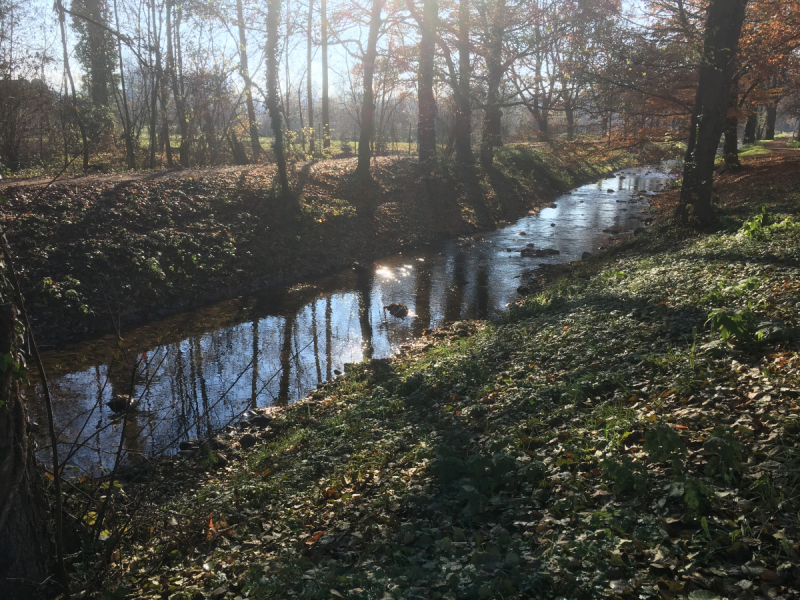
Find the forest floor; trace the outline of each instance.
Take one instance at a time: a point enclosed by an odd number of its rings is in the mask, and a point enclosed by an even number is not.
[[[103,572],[107,598],[456,598],[798,598],[800,585],[800,154],[775,147],[772,154],[749,159],[742,170],[718,177],[720,223],[716,232],[698,233],[675,228],[669,217],[677,192],[660,195],[661,220],[634,240],[586,260],[553,269],[542,287],[497,322],[457,322],[433,332],[394,359],[359,364],[290,408],[251,416],[243,430],[208,444],[188,444],[180,455],[159,463],[147,483],[127,483],[101,537],[104,560],[95,564],[91,554],[75,554],[70,569],[84,585]],[[66,504],[78,512],[82,496],[77,492]]]
[[[47,346],[132,326],[190,308],[349,267],[356,261],[367,261],[443,238],[496,227],[500,220],[518,217],[545,204],[555,194],[644,158],[621,151],[608,153],[591,146],[561,146],[552,150],[519,143],[498,150],[495,168],[488,171],[440,163],[431,173],[409,158],[379,157],[373,161],[374,184],[362,186],[354,180],[355,159],[340,159],[294,165],[290,176],[295,200],[287,202],[274,193],[274,166],[235,167],[142,174],[95,175],[46,186],[45,181],[4,184],[0,192],[7,200],[0,208],[0,223],[9,240],[38,339]]]

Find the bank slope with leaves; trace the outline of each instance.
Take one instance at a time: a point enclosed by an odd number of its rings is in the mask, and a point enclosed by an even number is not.
[[[394,360],[358,364],[299,404],[276,413],[268,426],[254,424],[247,438],[232,433],[226,449],[166,460],[147,484],[126,484],[130,497],[147,488],[152,511],[107,540],[110,565],[87,558],[72,568],[90,581],[95,568],[110,573],[106,588],[121,597],[140,598],[367,598],[793,598],[800,589],[800,359],[797,316],[800,311],[800,193],[772,190],[766,211],[750,206],[746,220],[739,205],[725,216],[723,230],[713,235],[686,234],[661,224],[622,249],[567,267],[567,274],[517,306],[500,323],[454,323],[427,336]]]

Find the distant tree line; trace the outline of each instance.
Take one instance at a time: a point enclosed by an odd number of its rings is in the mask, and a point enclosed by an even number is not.
[[[707,0],[648,0],[631,5],[615,0],[333,0],[271,0],[263,4],[245,0],[204,3],[193,0],[59,0],[50,8],[0,0],[0,162],[8,172],[36,166],[49,170],[74,162],[84,170],[167,168],[276,161],[284,174],[286,162],[316,156],[358,156],[358,177],[368,178],[370,156],[390,152],[416,154],[423,163],[452,154],[460,164],[492,165],[495,150],[509,140],[527,139],[549,144],[590,138],[612,147],[641,147],[652,141],[691,139],[697,87],[703,73],[706,14],[716,4]],[[730,65],[731,82],[725,125],[727,167],[738,166],[737,142],[774,137],[779,105],[796,111],[798,1],[756,0],[747,4]]]

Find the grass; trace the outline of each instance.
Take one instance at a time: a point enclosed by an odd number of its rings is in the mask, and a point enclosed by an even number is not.
[[[771,153],[770,149],[766,147],[766,141],[760,140],[750,144],[745,144],[739,147],[738,152],[739,159],[750,159],[758,157],[766,157]],[[715,159],[715,165],[721,165],[724,161],[723,155],[718,155]]]
[[[800,303],[800,202],[773,191],[766,213],[740,205],[723,217],[724,228],[710,235],[675,230],[663,222],[624,248],[567,267],[565,275],[518,304],[498,323],[455,322],[392,361],[365,362],[314,392],[309,399],[280,412],[252,450],[239,449],[232,436],[228,467],[196,473],[194,457],[165,460],[146,487],[126,486],[131,498],[146,488],[152,510],[124,533],[111,564],[80,562],[86,578],[99,568],[118,597],[183,599],[228,592],[242,598],[557,598],[748,597],[750,587],[773,597],[789,594],[800,585],[799,571],[800,367],[797,308]],[[754,313],[752,336],[727,337],[708,320],[714,309]]]
[[[739,150],[739,158],[750,158],[760,156],[765,156],[770,154],[770,150],[765,146],[765,141],[759,140],[754,143],[742,145]]]

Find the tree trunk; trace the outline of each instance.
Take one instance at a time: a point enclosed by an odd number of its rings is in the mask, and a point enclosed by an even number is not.
[[[418,153],[419,162],[425,164],[431,163],[435,157],[436,146],[435,131],[436,103],[433,90],[435,43],[435,33],[437,25],[438,5],[437,0],[424,0],[423,7],[423,21],[421,25],[420,58],[418,81],[418,101],[419,109],[418,128]]]
[[[487,80],[487,93],[483,124],[481,146],[481,163],[484,168],[492,167],[494,152],[494,148],[502,146],[502,138],[501,125],[502,111],[500,107],[500,85],[502,78],[502,47],[504,34],[505,10],[505,0],[496,0],[494,8],[491,12],[490,20],[487,26],[487,32],[488,44],[486,60]]]
[[[89,153],[88,140],[85,125],[78,109],[76,89],[71,71],[67,46],[65,23],[65,13],[60,0],[58,0],[57,4],[63,55],[64,67],[70,87],[72,102],[72,108],[75,113],[80,133],[83,146],[83,162],[82,167],[84,172],[88,171],[89,161]]]
[[[189,166],[189,154],[188,125],[184,98],[179,85],[175,62],[173,47],[172,16],[172,1],[168,0],[166,7],[166,31],[167,53],[167,67],[172,88],[180,132],[181,140],[179,152],[179,159],[181,166],[185,168]]]
[[[471,126],[472,118],[470,98],[470,82],[471,74],[469,29],[470,25],[469,0],[460,0],[458,16],[458,36],[459,72],[457,84],[454,90],[455,110],[455,141],[456,161],[463,165],[470,165],[474,163],[474,158],[471,145]]]
[[[244,92],[247,111],[249,130],[251,143],[252,161],[255,162],[262,153],[252,93],[252,84],[249,73],[248,56],[243,13],[242,0],[236,0],[237,17],[237,21],[239,37],[240,73],[244,82]]]
[[[766,106],[766,122],[764,140],[774,140],[777,115],[777,109],[778,101],[771,101]]]
[[[724,137],[723,154],[724,158],[725,168],[729,170],[734,170],[740,168],[738,152],[738,122],[739,78],[736,76],[731,87]]]
[[[54,570],[54,546],[48,530],[48,508],[42,477],[35,459],[32,439],[27,432],[25,409],[19,391],[18,383],[12,378],[13,369],[9,368],[0,376],[0,482],[0,566],[0,597],[9,600],[26,600],[37,597],[43,591],[39,587]],[[0,306],[0,355],[15,355],[14,310],[8,303]]]
[[[84,40],[88,54],[88,71],[87,76],[91,101],[94,107],[107,107],[109,103],[109,88],[112,79],[111,66],[111,57],[107,55],[112,51],[108,30],[100,25],[106,25],[107,14],[103,0],[87,0],[84,4],[85,15],[92,20],[85,20],[80,26],[85,32]]]
[[[321,14],[321,41],[322,63],[322,122],[323,148],[330,148],[330,124],[329,105],[328,82],[328,50],[327,46],[328,42],[327,23],[327,0],[321,0],[320,8]]]
[[[574,108],[570,105],[566,105],[564,109],[567,127],[567,139],[571,141],[574,139],[575,132],[574,113]]]
[[[309,141],[309,154],[313,156],[315,152],[314,121],[313,92],[312,85],[312,50],[313,4],[313,0],[309,0],[309,5],[307,29],[307,101],[308,119]]]
[[[161,84],[160,102],[161,108],[161,123],[162,137],[164,144],[168,169],[174,167],[170,135],[170,130],[168,114],[168,106],[169,98],[168,83],[166,78],[163,73],[162,66],[159,59],[157,67]]]
[[[268,0],[267,33],[267,96],[268,110],[274,137],[273,148],[278,171],[278,177],[281,195],[287,198],[290,192],[288,180],[278,95],[277,67],[278,41],[278,24],[280,17],[280,10],[281,0]]]
[[[156,26],[156,17],[155,0],[150,0],[150,7],[152,22],[152,31],[154,42],[152,47],[152,51],[155,55],[156,65],[153,69],[152,78],[150,124],[149,128],[150,138],[149,161],[149,169],[156,169],[157,127],[158,99],[158,92],[160,85],[159,77],[160,75],[160,58],[159,35]]]
[[[375,108],[373,86],[373,78],[375,66],[377,49],[377,42],[381,21],[380,17],[383,4],[383,0],[372,0],[372,7],[367,46],[363,66],[364,75],[363,86],[363,94],[361,112],[361,129],[358,150],[358,159],[356,171],[356,178],[362,182],[371,181],[370,169],[371,151],[370,143],[374,132],[374,118]]]
[[[726,117],[735,65],[735,58],[747,0],[711,0],[708,5],[704,39],[703,61],[701,65],[695,107],[692,117],[687,147],[680,200],[676,215],[682,223],[700,227],[710,225],[715,218],[712,202],[712,195],[714,162],[720,138],[725,127]]]
[[[742,143],[745,144],[753,144],[756,140],[756,130],[758,122],[758,114],[756,110],[755,112],[748,113],[748,117],[745,126]]]
[[[122,56],[122,51],[121,38],[117,36],[117,50],[120,58],[119,63],[121,89],[122,91],[122,109],[123,135],[125,144],[127,164],[128,168],[132,170],[136,169],[135,150],[133,141],[133,126],[128,102],[125,77]],[[116,27],[117,31],[120,31],[118,14],[117,1],[114,0],[114,14]]]

